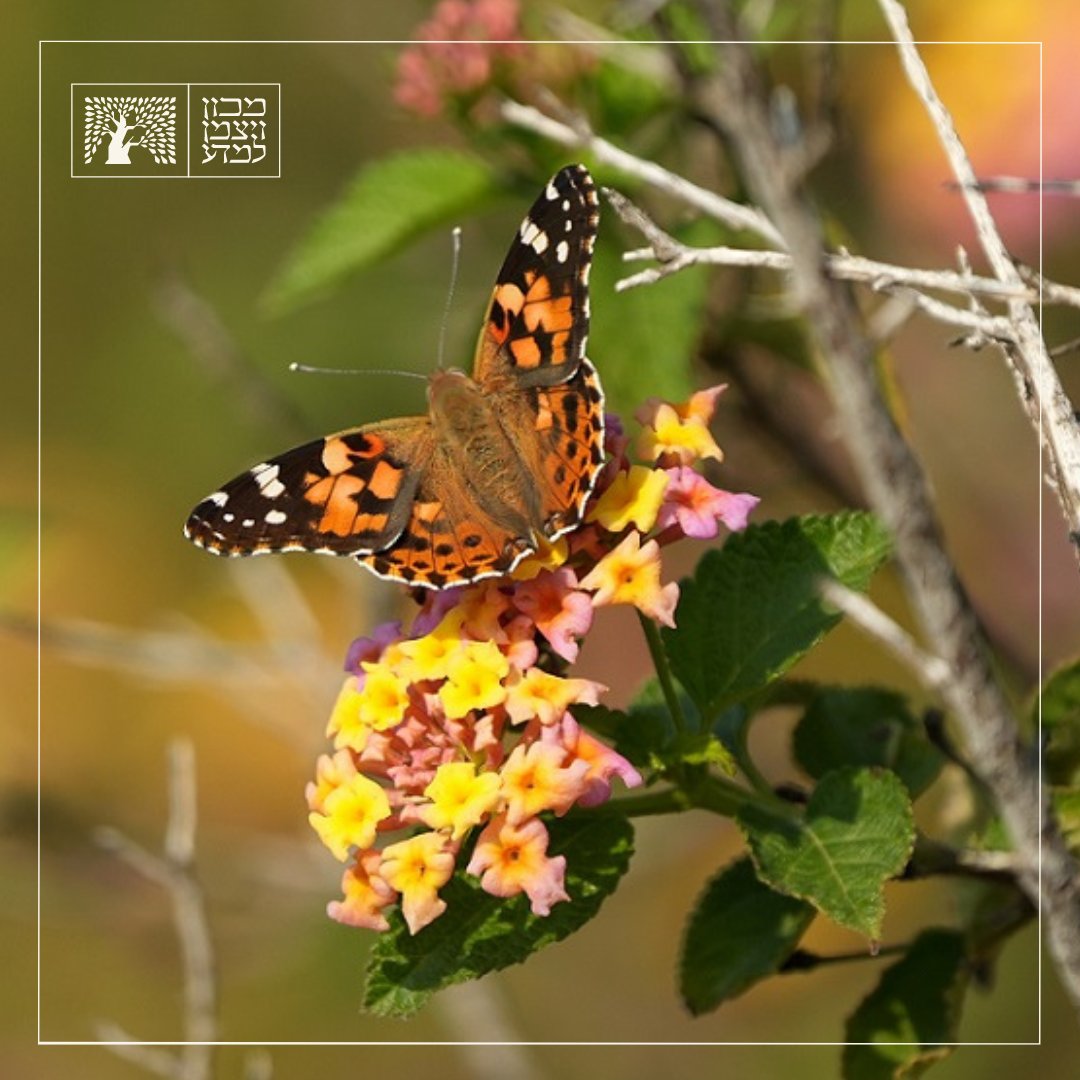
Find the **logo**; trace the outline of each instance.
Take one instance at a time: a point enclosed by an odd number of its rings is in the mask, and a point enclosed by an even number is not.
[[[275,178],[280,176],[280,84],[186,83],[177,84],[71,84],[71,176],[99,178]]]
[[[103,146],[107,149],[105,164],[109,166],[131,166],[130,150],[134,146],[144,147],[155,163],[160,165],[176,163],[176,97],[156,96],[87,96],[84,100],[84,164],[91,164]]]

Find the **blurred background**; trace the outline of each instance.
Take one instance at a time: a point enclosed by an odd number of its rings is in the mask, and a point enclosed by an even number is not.
[[[228,477],[287,446],[346,426],[423,409],[422,383],[380,375],[348,381],[287,373],[289,362],[432,371],[449,272],[448,238],[433,234],[321,299],[285,315],[269,315],[264,297],[287,257],[360,167],[400,147],[461,144],[451,126],[405,113],[392,99],[397,46],[373,44],[93,44],[51,41],[41,47],[42,526],[40,1036],[48,1040],[91,1040],[101,1020],[148,1040],[178,1037],[182,1005],[178,949],[166,895],[93,842],[103,824],[159,851],[166,814],[166,744],[178,733],[193,739],[198,767],[199,865],[219,965],[222,1039],[327,1042],[504,1038],[528,1041],[764,1042],[841,1040],[844,1018],[879,977],[883,962],[852,963],[775,980],[696,1021],[681,1010],[673,985],[681,925],[702,884],[741,847],[733,826],[704,815],[641,822],[632,870],[597,919],[577,935],[475,988],[450,991],[408,1025],[358,1012],[369,935],[329,922],[323,906],[338,893],[339,867],[310,834],[303,800],[349,641],[406,608],[399,591],[349,564],[303,556],[231,562],[208,558],[180,536],[189,508]],[[106,9],[69,2],[10,7],[6,100],[11,101],[5,155],[11,344],[1,439],[4,451],[2,752],[4,1007],[0,1012],[0,1075],[19,1077],[139,1075],[103,1049],[35,1049],[35,736],[36,456],[34,92],[38,38],[406,39],[431,9],[422,3],[312,10],[278,1],[183,10],[117,3]],[[1020,700],[1044,671],[1076,653],[1080,632],[1076,569],[1052,493],[1040,498],[1038,450],[1000,357],[949,347],[950,330],[916,318],[892,344],[909,433],[932,478],[950,547]],[[852,44],[839,50],[840,136],[817,178],[821,197],[857,253],[919,267],[954,267],[956,243],[976,248],[931,129],[887,45]],[[281,82],[283,166],[280,180],[72,180],[69,175],[71,82]],[[928,46],[924,55],[980,174],[1038,177],[1040,49],[1032,43]],[[1080,177],[1080,99],[1069,44],[1080,30],[1076,5],[910,4],[919,39],[1043,42],[1045,177]],[[1043,1041],[1042,1049],[1008,1050],[1010,1069],[1036,1062],[1045,1080],[1075,1076],[1076,1026],[1029,929],[1008,944],[992,993],[972,993],[961,1032],[967,1041]],[[509,1051],[501,1076],[654,1076],[660,1056],[682,1076],[836,1076],[839,1049],[546,1047]],[[745,396],[735,389],[717,412],[724,486],[761,496],[756,520],[840,507],[841,497],[760,432]],[[505,200],[465,226],[461,281],[446,333],[450,362],[467,362],[493,274],[528,202]],[[317,1069],[438,1068],[442,1080],[478,1075],[467,1048],[276,1048],[275,1076],[307,1077]],[[598,621],[578,667],[627,702],[647,659],[635,620],[622,610]],[[804,675],[847,683],[881,680],[912,689],[904,671],[843,625],[805,662]],[[948,918],[964,896],[938,883],[890,887],[886,943]],[[1080,200],[1045,199],[1044,272],[1065,283],[1080,281]],[[996,194],[992,202],[1014,255],[1036,264],[1040,250],[1038,199]],[[935,1069],[941,1080],[999,1076],[1003,1050],[968,1048]],[[789,778],[789,716],[754,729],[769,778]],[[884,38],[875,5],[844,5],[841,38]],[[829,953],[862,948],[858,938],[818,922],[808,944]],[[1046,312],[1051,343],[1077,336],[1076,315]],[[874,598],[906,620],[898,584],[882,574]],[[765,386],[774,400],[799,403],[803,389],[781,373]],[[642,291],[606,296],[594,289],[593,310],[650,302]],[[600,23],[610,6],[572,2],[567,9]],[[240,1049],[225,1049],[220,1075],[241,1075]],[[607,223],[602,245],[640,246]],[[604,372],[605,340],[594,332],[589,353]],[[800,46],[779,61],[798,70]],[[1075,400],[1080,381],[1061,361]]]

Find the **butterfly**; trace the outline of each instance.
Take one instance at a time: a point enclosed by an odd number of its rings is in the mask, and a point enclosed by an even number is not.
[[[580,524],[603,461],[604,421],[602,388],[597,372],[585,355],[589,318],[588,279],[598,222],[599,202],[594,182],[584,165],[569,165],[550,179],[523,221],[498,274],[476,348],[471,376],[457,369],[438,369],[428,377],[428,413],[352,428],[303,445],[254,466],[198,503],[185,525],[186,537],[212,553],[230,556],[296,550],[351,557],[381,577],[436,590],[508,574],[523,560]]]

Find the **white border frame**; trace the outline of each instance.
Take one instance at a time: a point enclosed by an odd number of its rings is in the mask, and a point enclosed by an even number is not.
[[[284,1046],[314,1047],[381,1046],[441,1047],[445,1046],[666,1047],[768,1047],[923,1046],[908,1042],[784,1041],[668,1041],[558,1040],[484,1041],[452,1040],[334,1040],[330,1041],[240,1040],[189,1041],[181,1040],[46,1040],[41,1037],[41,636],[42,469],[42,252],[43,54],[45,45],[130,45],[153,44],[184,45],[413,45],[413,40],[386,39],[38,39],[38,328],[38,444],[37,477],[38,514],[37,529],[37,658],[36,681],[37,719],[37,984],[36,991],[37,1044],[41,1047],[82,1047],[125,1046],[172,1047],[193,1045],[258,1048]],[[1041,283],[1043,268],[1044,232],[1044,42],[1029,40],[915,40],[914,45],[1038,45],[1039,71],[1039,170],[1038,213],[1039,223],[1038,268]],[[1042,906],[1037,909],[1036,981],[1037,989],[1038,1031],[1035,1041],[953,1041],[934,1045],[948,1047],[1025,1047],[1042,1045]],[[1036,479],[1038,494],[1038,667],[1043,670],[1043,505],[1044,493],[1041,453],[1037,455]],[[861,39],[848,41],[793,40],[781,42],[786,46],[831,44],[897,46],[893,39]],[[528,43],[557,45],[590,44],[610,46],[612,41],[537,39]],[[723,41],[674,41],[670,44],[730,44]],[[219,179],[215,177],[172,176],[154,179]],[[1043,731],[1041,694],[1038,703],[1038,731]],[[261,85],[256,83],[210,83],[189,85]],[[1042,857],[1040,848],[1038,875],[1040,891],[1042,886]],[[1043,762],[1039,760],[1039,786],[1043,787]],[[1042,435],[1042,416],[1039,412],[1040,446]],[[741,42],[741,44],[776,44],[771,42]],[[125,84],[88,83],[82,85],[121,85]],[[448,44],[440,39],[426,44]],[[1041,306],[1038,323],[1042,326]]]

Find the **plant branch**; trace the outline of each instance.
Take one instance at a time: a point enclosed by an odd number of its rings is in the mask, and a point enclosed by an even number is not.
[[[125,1051],[122,1055],[156,1072],[180,1080],[209,1080],[212,1074],[213,1042],[217,1036],[216,1003],[217,995],[214,956],[202,892],[194,873],[196,814],[195,754],[189,740],[176,739],[169,745],[168,792],[169,811],[162,857],[154,855],[115,829],[99,829],[97,841],[143,876],[164,888],[169,895],[183,962],[184,992],[184,1042],[176,1055],[136,1055]],[[106,1023],[97,1025],[100,1039],[115,1038],[116,1026]],[[166,1072],[166,1056],[172,1067]]]
[[[638,616],[662,691],[677,733],[681,735],[685,734],[687,729],[686,721],[668,660],[658,628],[653,620],[639,612]]]
[[[1061,504],[1076,555],[1080,560],[1080,425],[1046,349],[1037,318],[1026,299],[1009,300],[1008,313],[1014,327],[1014,343],[1007,351],[1022,403],[1035,399],[1028,411],[1035,423],[1049,466],[1052,485]],[[973,222],[984,253],[998,280],[1013,287],[1024,280],[1007,250],[989,210],[988,202],[956,131],[952,118],[938,95],[914,43],[905,10],[899,0],[877,0],[894,37],[906,76],[930,116]],[[1080,964],[1080,932],[1077,933],[1078,964]],[[1080,1001],[1080,973],[1076,995]]]
[[[997,299],[1021,296],[1037,299],[1038,294],[1028,287],[1005,286],[998,280],[950,271],[932,271],[900,267],[841,252],[824,255],[825,270],[833,279],[858,282],[868,285],[876,292],[910,297],[912,304],[938,320],[976,332],[986,339],[1012,340],[1012,326],[1007,318],[956,307],[917,291],[926,288],[961,293],[967,297],[980,292]],[[660,228],[639,208],[618,192],[604,188],[607,199],[622,219],[642,231],[651,242],[652,247],[624,252],[623,259],[627,262],[655,259],[658,264],[621,280],[616,284],[616,292],[650,284],[692,266],[707,265],[765,269],[788,273],[792,267],[791,255],[785,252],[726,247],[696,248],[685,245]]]
[[[910,946],[906,944],[897,944],[870,949],[826,955],[818,954],[808,950],[796,949],[779,968],[779,974],[799,973],[811,971],[820,967],[843,963],[866,961],[906,953]]]
[[[592,133],[583,118],[575,116],[573,125],[556,120],[534,108],[511,100],[505,100],[500,107],[501,116],[506,122],[538,134],[566,147],[587,150],[599,161],[643,181],[733,229],[750,231],[774,247],[783,248],[783,240],[771,223],[757,210],[713,193],[658,165],[635,156]]]
[[[952,676],[949,665],[939,657],[924,651],[905,630],[867,597],[848,588],[834,579],[821,579],[819,589],[823,598],[851,619],[860,629],[883,645],[907,667],[924,687],[942,696],[947,692]]]
[[[983,851],[956,847],[919,835],[910,861],[903,876],[908,879],[923,878],[935,875],[965,876],[1002,881],[1016,885],[1018,872],[1023,868],[1015,853],[1006,851]]]
[[[871,503],[893,535],[897,560],[911,605],[933,650],[951,673],[939,690],[963,733],[973,766],[994,792],[1017,851],[1022,886],[1035,903],[1042,903],[1054,955],[1069,993],[1080,1006],[1080,881],[1058,828],[1040,799],[1034,758],[1019,740],[1015,719],[988,659],[977,620],[944,548],[940,528],[922,469],[897,427],[877,381],[873,346],[846,284],[832,280],[825,271],[822,223],[803,192],[795,188],[787,162],[788,146],[774,137],[769,118],[767,88],[750,47],[739,41],[734,19],[724,3],[703,3],[713,38],[728,42],[719,71],[700,85],[700,107],[728,135],[750,192],[785,239],[792,258],[791,290],[806,318],[808,333],[830,377],[826,379],[840,424]],[[1017,353],[1031,347],[1020,309],[1031,311],[1022,301],[1009,301],[1010,315],[1017,324]],[[1010,278],[994,258],[991,263],[998,277],[1014,286],[1019,277],[1009,261]],[[1042,858],[1042,895],[1038,869]]]

